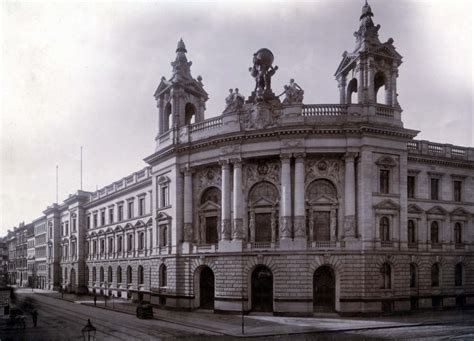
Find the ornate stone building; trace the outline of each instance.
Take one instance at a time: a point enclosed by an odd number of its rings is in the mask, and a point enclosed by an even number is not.
[[[208,98],[201,77],[193,78],[184,41],[179,41],[170,79],[162,78],[155,93],[158,111],[158,122],[155,152],[145,158],[146,168],[92,193],[80,191],[60,205],[54,205],[44,211],[48,232],[48,283],[50,287],[143,299],[164,307],[185,309],[208,308],[225,312],[271,311],[277,314],[309,315],[316,311],[336,311],[342,314],[374,313],[472,305],[474,301],[474,149],[414,140],[418,132],[403,127],[397,89],[397,78],[402,59],[391,40],[380,42],[370,6],[363,5],[354,51],[344,53],[335,75],[340,93],[340,103],[327,105],[303,104],[304,91],[292,79],[281,96],[275,96],[270,79],[277,70],[272,52],[263,48],[254,54],[250,74],[255,80],[255,88],[248,98],[231,89],[223,115],[204,119],[205,104]]]

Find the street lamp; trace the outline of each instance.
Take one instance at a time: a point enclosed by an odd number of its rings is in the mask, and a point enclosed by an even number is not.
[[[95,340],[96,330],[96,329],[91,323],[89,318],[86,325],[82,330],[82,334],[84,341],[91,341]]]

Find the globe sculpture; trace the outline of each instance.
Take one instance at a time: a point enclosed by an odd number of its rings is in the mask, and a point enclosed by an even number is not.
[[[274,55],[270,50],[266,48],[262,48],[255,53],[253,57],[253,66],[249,68],[250,73],[255,80],[255,88],[250,97],[249,98],[248,102],[263,101],[268,101],[277,99],[277,98],[272,91],[271,86],[271,78],[275,73],[278,68],[278,66],[273,67]]]

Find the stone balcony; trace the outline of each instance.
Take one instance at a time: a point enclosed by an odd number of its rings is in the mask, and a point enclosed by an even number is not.
[[[451,159],[460,160],[474,161],[474,148],[470,148],[466,147],[456,146],[449,144],[445,144],[435,143],[423,140],[415,140],[408,142],[407,147],[409,154],[416,155],[421,155],[426,156],[447,158]]]
[[[279,108],[277,120],[261,127],[249,128],[246,124],[245,119],[252,119],[252,104],[246,104],[242,110],[223,114],[217,117],[213,117],[196,123],[177,128],[173,128],[157,136],[158,150],[162,150],[174,144],[192,143],[209,138],[210,136],[232,134],[250,131],[270,129],[274,130],[280,127],[285,129],[301,127],[310,128],[315,127],[341,125],[345,123],[373,123],[379,125],[386,125],[398,128],[403,128],[401,120],[401,109],[379,104],[364,105],[354,104],[349,105],[343,104],[313,104],[283,105]]]

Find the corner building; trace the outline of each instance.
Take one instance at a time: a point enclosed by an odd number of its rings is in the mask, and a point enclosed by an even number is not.
[[[364,4],[353,52],[345,52],[335,74],[340,94],[340,103],[325,105],[303,104],[303,90],[293,81],[286,87],[284,101],[274,95],[271,86],[271,76],[277,71],[270,50],[262,49],[254,55],[255,90],[247,99],[236,92],[230,92],[223,115],[204,119],[205,105],[208,98],[201,77],[193,78],[184,41],[179,41],[170,79],[163,77],[155,93],[159,117],[155,152],[145,158],[146,168],[93,193],[79,191],[60,205],[53,205],[45,211],[48,229],[48,285],[53,288],[143,299],[167,308],[191,309],[205,308],[228,312],[268,311],[277,314],[310,315],[315,311],[334,311],[344,314],[361,314],[433,308],[461,307],[474,304],[474,220],[474,149],[414,140],[418,132],[403,127],[396,80],[403,57],[395,50],[393,38],[381,43],[370,6]]]

